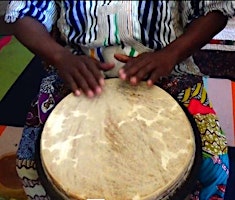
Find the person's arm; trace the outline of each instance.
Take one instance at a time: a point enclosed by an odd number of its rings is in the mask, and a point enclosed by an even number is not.
[[[13,31],[10,25],[9,27],[9,23],[8,25],[4,20],[4,16],[0,16],[0,35],[12,35],[13,33]]]
[[[53,64],[59,59],[58,56],[62,54],[64,53],[62,52],[67,52],[65,48],[59,44],[52,38],[50,34],[42,24],[36,20],[30,17],[25,17],[23,18],[18,20],[14,23],[13,24],[9,24],[13,30],[13,33],[18,40],[31,51],[35,54],[42,58],[46,63],[54,65]]]
[[[56,43],[50,35],[49,33],[52,29],[53,24],[55,24],[57,18],[56,5],[54,1],[49,1],[45,4],[41,4],[40,2],[36,1],[28,1],[10,1],[8,9],[6,10],[5,17],[4,27],[11,31],[21,43],[34,53],[40,56],[44,59],[50,63],[53,59],[54,54],[52,54],[53,50],[56,54],[57,49],[63,50],[64,48]]]
[[[5,23],[4,18],[5,13],[8,5],[9,1],[0,1],[0,35],[12,35],[12,31],[11,31],[9,26]]]
[[[6,12],[5,19],[16,38],[26,47],[35,54],[39,56],[47,63],[56,67],[60,76],[71,90],[73,92],[77,95],[79,95],[81,91],[89,97],[93,97],[93,96],[101,93],[104,80],[101,71],[112,68],[115,65],[111,64],[101,63],[87,56],[75,56],[70,51],[59,44],[51,37],[50,32],[58,17],[57,13],[59,4],[55,1],[45,1],[42,5],[41,1],[33,0],[25,0],[21,1],[11,1]]]
[[[81,91],[85,93],[88,97],[92,97],[96,95],[101,93],[104,82],[103,76],[100,70],[107,70],[115,66],[113,64],[101,63],[87,56],[78,56],[74,55],[66,48],[57,43],[51,36],[44,26],[40,23],[34,19],[30,17],[25,17],[18,20],[13,24],[12,24],[14,32],[15,37],[25,46],[35,54],[40,56],[46,63],[52,65],[58,69],[58,73],[75,95],[80,95]]]
[[[206,16],[202,16],[197,19],[196,19],[190,23],[186,30],[184,34],[182,35],[177,39],[166,47],[165,48],[166,51],[170,53],[173,57],[175,61],[173,62],[176,64],[181,62],[191,55],[196,51],[200,49],[205,45],[218,33],[226,26],[228,19],[228,17],[224,15],[219,11],[215,11],[208,13]]]
[[[192,22],[187,28],[184,34],[182,35],[163,49],[155,52],[144,53],[135,58],[129,58],[123,55],[117,54],[115,56],[119,61],[126,62],[125,66],[121,69],[119,74],[121,79],[130,81],[134,85],[145,78],[148,74],[149,78],[147,82],[150,86],[154,84],[160,77],[169,75],[173,69],[175,65],[181,62],[194,53],[194,52],[202,47],[211,40],[213,36],[222,30],[225,26],[227,22],[227,17],[222,14],[222,12],[214,11],[209,13],[205,16],[200,17]]]

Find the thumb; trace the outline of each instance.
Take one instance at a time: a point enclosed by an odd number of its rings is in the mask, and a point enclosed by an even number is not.
[[[114,68],[115,64],[113,63],[101,63],[100,66],[100,70],[106,71],[111,69]]]
[[[124,63],[128,62],[128,61],[131,57],[128,56],[124,54],[115,53],[117,54],[114,54],[114,57],[119,61]]]

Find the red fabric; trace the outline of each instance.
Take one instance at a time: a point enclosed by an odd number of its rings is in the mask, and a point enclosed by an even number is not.
[[[0,50],[5,46],[11,41],[11,37],[13,36],[5,36],[1,38],[0,39]]]
[[[1,136],[6,128],[6,126],[0,125],[0,136]]]
[[[201,100],[195,99],[191,99],[189,103],[188,108],[189,112],[193,115],[200,114],[215,114],[215,112],[211,107],[203,105],[200,101]]]

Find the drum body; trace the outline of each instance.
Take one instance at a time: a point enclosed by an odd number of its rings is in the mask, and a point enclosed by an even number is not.
[[[138,86],[131,86],[117,79],[107,79],[103,94],[91,100],[84,96],[76,97],[71,93],[58,104],[50,115],[44,127],[39,144],[39,173],[49,193],[58,195],[57,199],[90,199],[121,200],[131,199],[135,200],[182,199],[191,191],[195,183],[198,166],[200,162],[200,141],[195,126],[187,114],[174,98],[157,86],[147,88],[145,81]]]

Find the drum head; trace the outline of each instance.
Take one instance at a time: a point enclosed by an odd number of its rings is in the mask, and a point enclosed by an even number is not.
[[[193,120],[172,96],[157,86],[147,87],[145,81],[137,86],[132,86],[118,79],[107,79],[104,91],[100,96],[90,99],[84,96],[75,97],[72,93],[65,97],[55,108],[47,120],[38,143],[38,170],[42,181],[49,193],[57,199],[71,199],[123,199],[161,199],[165,197],[182,200],[194,188],[198,167],[201,157],[200,148],[200,138]]]

